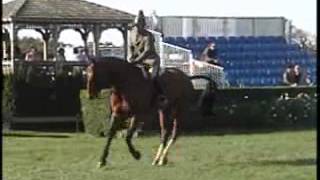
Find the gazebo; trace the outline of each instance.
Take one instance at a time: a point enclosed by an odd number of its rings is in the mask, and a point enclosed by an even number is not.
[[[10,42],[10,50],[9,54],[10,60],[13,64],[15,57],[15,47],[17,40],[18,31],[22,29],[33,29],[42,35],[43,45],[43,60],[48,60],[48,48],[49,40],[53,41],[54,51],[57,49],[60,32],[66,29],[73,29],[80,33],[81,37],[84,42],[84,48],[87,49],[87,42],[89,33],[92,32],[93,36],[93,55],[99,56],[99,40],[103,31],[110,28],[116,28],[122,33],[124,40],[124,56],[127,57],[127,48],[128,26],[133,20],[135,16],[126,12],[82,0],[15,0],[2,5],[2,22],[3,44],[3,50],[5,51],[7,44],[6,42]]]

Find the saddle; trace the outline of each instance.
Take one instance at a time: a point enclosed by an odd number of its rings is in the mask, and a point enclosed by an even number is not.
[[[142,63],[144,64],[136,64],[135,66],[139,68],[140,68],[145,79],[150,80],[151,80],[152,74],[152,66],[148,64]],[[165,70],[165,68],[160,68],[158,75],[159,76],[163,74]]]
[[[168,104],[168,101],[166,97],[164,96],[162,87],[161,86],[159,82],[159,80],[157,80],[153,82],[153,87],[154,85],[155,91],[153,97],[151,101],[151,106],[157,103],[157,106],[161,108],[165,108]],[[152,66],[151,66],[147,64],[137,64],[136,67],[140,68],[143,74],[144,78],[148,80],[152,80]],[[165,68],[160,68],[159,73],[158,71],[158,76],[160,76],[165,72]],[[159,92],[160,94],[160,95],[158,94]]]

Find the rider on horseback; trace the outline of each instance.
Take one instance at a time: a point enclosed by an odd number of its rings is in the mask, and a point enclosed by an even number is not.
[[[154,97],[158,98],[162,104],[166,101],[166,97],[165,97],[162,89],[159,82],[158,77],[160,69],[160,58],[155,49],[154,42],[155,41],[153,36],[150,32],[145,29],[146,24],[144,15],[142,10],[140,10],[138,16],[135,21],[135,25],[131,31],[130,40],[130,51],[131,57],[127,60],[131,63],[141,65],[148,68],[152,67],[151,77],[153,84],[155,88]],[[144,73],[145,78],[148,79],[148,73]]]

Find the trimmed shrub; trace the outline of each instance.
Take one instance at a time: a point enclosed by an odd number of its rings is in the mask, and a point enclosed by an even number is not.
[[[264,96],[260,93],[260,97],[265,97],[260,99],[251,96],[254,94],[248,94],[247,98],[237,99],[231,96],[224,102],[217,102],[213,108],[214,116],[211,127],[219,126],[234,127],[246,127],[250,128],[263,127],[286,127],[309,126],[315,126],[317,113],[316,110],[317,99],[312,92],[306,93],[292,94],[291,97],[276,96],[277,94],[276,90],[274,90],[274,95]]]
[[[110,90],[103,90],[99,93],[98,98],[94,99],[89,99],[87,93],[87,91],[83,90],[80,92],[81,110],[81,115],[84,126],[85,132],[95,136],[104,136],[105,132],[106,132],[108,127],[108,123],[107,123],[111,114],[110,113],[110,105],[108,101],[109,99],[110,94]]]
[[[40,66],[36,64],[31,64],[20,62],[15,64],[15,72],[14,77],[15,81],[14,88],[15,92],[14,94],[16,107],[14,112],[15,116],[74,116],[80,113],[80,99],[79,94],[83,84],[81,72],[78,67],[68,67],[62,68],[60,63],[57,68],[58,73],[55,75],[52,74],[55,67],[49,66]]]
[[[14,76],[10,74],[3,76],[3,85],[2,98],[3,96],[2,103],[2,117],[5,121],[6,120],[12,116],[14,112],[15,107],[14,94]]]

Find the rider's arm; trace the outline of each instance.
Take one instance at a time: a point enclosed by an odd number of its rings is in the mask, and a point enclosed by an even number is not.
[[[144,46],[144,50],[135,60],[135,62],[139,63],[145,59],[150,53],[152,49],[151,49],[153,44],[151,44],[155,42],[153,42],[153,38],[152,35],[148,34],[150,35],[146,36],[145,42],[146,41]]]
[[[129,47],[129,51],[130,51],[128,60],[130,63],[134,62],[134,57],[133,59],[134,51],[134,46],[130,45]]]
[[[128,62],[133,63],[134,61],[135,48],[133,44],[133,40],[131,36],[130,35],[129,46],[129,50],[128,48],[129,52]],[[133,30],[132,32],[132,36],[135,36],[135,34]]]

